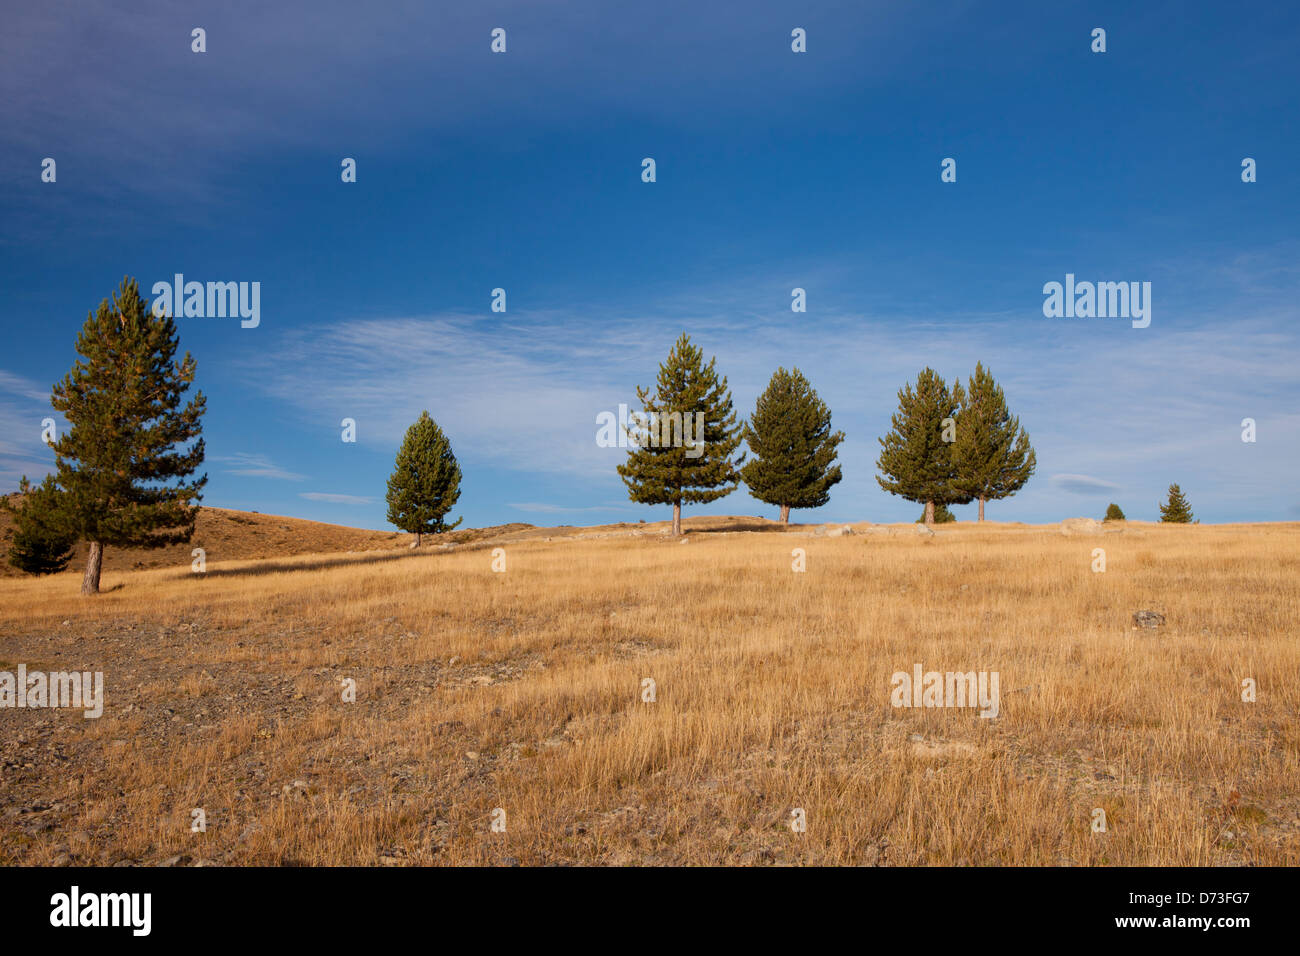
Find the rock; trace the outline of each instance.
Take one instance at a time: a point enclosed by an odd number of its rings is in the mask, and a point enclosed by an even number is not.
[[[1100,525],[1095,519],[1078,517],[1063,520],[1060,524],[1060,530],[1063,535],[1068,535],[1076,533],[1096,533],[1100,531]]]
[[[411,541],[408,545],[408,549],[414,549],[418,547],[417,542]]]
[[[849,526],[844,526],[840,528],[833,528],[827,531],[826,533],[828,537],[839,537],[854,534],[854,530]]]
[[[928,527],[924,524],[915,524],[915,530],[918,535],[924,536],[933,537],[935,533],[933,529]]]
[[[1157,628],[1165,623],[1166,619],[1164,615],[1152,610],[1139,610],[1133,614],[1134,629],[1140,628],[1151,629]]]

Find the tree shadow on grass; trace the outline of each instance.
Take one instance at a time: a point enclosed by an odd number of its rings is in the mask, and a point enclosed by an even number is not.
[[[305,560],[296,560],[292,558],[278,559],[248,567],[234,568],[212,568],[200,574],[192,572],[181,572],[177,577],[211,578],[232,577],[249,577],[280,573],[322,570],[359,565],[375,565],[403,559],[424,556],[439,552],[414,549],[408,552],[363,554],[344,558],[313,558]]]
[[[692,535],[721,534],[733,532],[755,532],[782,533],[789,531],[810,529],[818,525],[800,525],[792,524],[787,527],[776,523],[768,522],[762,519],[756,519],[749,521],[738,521],[724,526],[703,528],[694,528],[683,525],[683,533]]]

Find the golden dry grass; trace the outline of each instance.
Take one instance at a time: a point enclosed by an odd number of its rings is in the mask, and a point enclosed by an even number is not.
[[[77,575],[0,582],[0,665],[104,670],[107,704],[99,721],[66,711],[1,711],[0,863],[192,861],[251,864],[719,864],[1300,864],[1299,526],[1125,526],[1116,533],[1065,536],[1053,527],[947,525],[930,540],[901,525],[892,533],[837,538],[726,529],[772,527],[752,520],[694,519],[685,545],[659,536],[660,524],[581,537],[582,529],[486,538],[448,550],[386,551],[211,564],[205,577],[181,568],[106,573],[104,596],[79,599]],[[1002,715],[982,720],[974,710],[891,707],[890,675],[920,662],[928,670],[999,671]],[[1150,607],[1168,616],[1157,632],[1132,630],[1131,613]],[[787,824],[794,807],[806,811],[807,832],[795,834]],[[192,807],[206,811],[207,833],[190,833]],[[807,572],[791,572],[794,547],[807,550]],[[1258,682],[1257,702],[1241,701],[1241,680]],[[1094,808],[1106,810],[1107,833],[1091,832]],[[490,570],[495,546],[505,547],[507,571]],[[357,681],[357,702],[341,700],[343,678]],[[1106,573],[1090,570],[1095,547],[1106,549]],[[654,678],[658,700],[641,701],[642,679]],[[493,809],[506,810],[506,832],[490,831]]]

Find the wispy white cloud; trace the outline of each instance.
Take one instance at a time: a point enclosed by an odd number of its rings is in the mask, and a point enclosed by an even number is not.
[[[635,385],[650,385],[677,335],[685,329],[730,379],[739,416],[747,415],[777,364],[802,368],[834,412],[836,426],[849,435],[839,453],[846,477],[831,498],[847,517],[877,515],[896,505],[876,485],[877,438],[888,430],[898,388],[928,364],[950,379],[969,375],[978,360],[993,370],[1037,448],[1040,474],[1016,499],[991,506],[1003,515],[1060,514],[1060,495],[1114,495],[1118,489],[1154,499],[1173,481],[1202,480],[1201,496],[1239,502],[1293,473],[1300,441],[1300,416],[1273,410],[1295,406],[1300,339],[1289,316],[1241,308],[1231,324],[1176,314],[1149,328],[1043,320],[1041,312],[920,316],[822,309],[815,315],[755,311],[746,290],[708,290],[708,308],[692,312],[686,295],[639,315],[609,315],[609,308],[575,306],[569,314],[515,313],[500,322],[457,314],[349,320],[284,334],[269,358],[249,369],[249,381],[313,420],[325,406],[358,418],[361,439],[389,450],[426,407],[449,434],[462,461],[518,474],[557,476],[588,499],[622,494],[614,469],[626,452],[596,447],[596,414],[635,401]],[[1261,422],[1257,445],[1241,443],[1238,423],[1251,414]],[[756,507],[733,498],[725,502],[730,511]]]
[[[48,405],[51,397],[51,390],[49,386],[40,384],[25,377],[0,369],[0,391],[21,397],[30,401]]]
[[[1093,495],[1103,492],[1112,492],[1118,490],[1119,486],[1112,482],[1086,475],[1068,474],[1057,474],[1051,476],[1050,481],[1057,487],[1065,491],[1080,494]]]
[[[596,512],[607,512],[612,509],[608,506],[568,507],[550,503],[530,502],[521,503],[507,503],[507,507],[524,512],[550,514]]]
[[[365,505],[373,503],[375,499],[371,497],[334,493],[313,492],[300,493],[299,497],[307,500],[339,504]]]
[[[234,466],[223,469],[226,473],[240,476],[266,478],[280,480],[298,481],[305,480],[308,476],[287,470],[277,465],[267,456],[263,454],[242,452],[226,456],[212,456],[210,460],[214,462],[222,462]]]

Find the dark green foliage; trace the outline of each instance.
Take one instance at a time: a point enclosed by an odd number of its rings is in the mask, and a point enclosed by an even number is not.
[[[632,501],[645,504],[673,504],[673,533],[680,533],[680,515],[682,503],[704,503],[720,499],[735,489],[744,455],[732,459],[742,439],[742,429],[737,423],[726,378],[718,376],[713,358],[704,366],[701,349],[692,345],[684,332],[659,370],[656,391],[637,387],[638,398],[643,407],[641,426],[661,433],[656,441],[641,435],[640,447],[634,447],[618,470]],[[697,415],[703,415],[703,436],[696,433]],[[680,420],[682,427],[668,426]]]
[[[956,420],[956,438],[952,448],[953,462],[960,488],[979,503],[979,520],[984,520],[984,501],[1005,498],[1015,494],[1031,478],[1036,466],[1036,456],[1017,418],[1009,413],[1002,389],[982,365],[978,363],[974,375],[970,378]]]
[[[928,367],[919,374],[915,387],[909,384],[899,391],[899,409],[892,417],[892,431],[879,440],[882,449],[877,463],[881,473],[876,480],[885,491],[913,501],[935,505],[968,503],[974,498],[958,481],[952,454],[952,442],[945,441],[946,419],[954,419],[964,398],[960,382],[951,391],[938,374]]]
[[[834,463],[837,445],[845,439],[842,432],[831,432],[831,413],[797,367],[791,373],[780,367],[758,400],[754,414],[744,428],[744,437],[754,457],[741,469],[741,476],[755,499],[781,507],[781,519],[786,522],[791,508],[819,508],[829,502],[829,488],[842,479],[840,467]]]
[[[124,279],[111,301],[106,298],[87,319],[75,346],[82,357],[53,389],[51,404],[66,417],[70,427],[53,445],[67,530],[92,543],[82,593],[97,593],[103,546],[155,548],[190,541],[206,476],[187,482],[205,459],[200,421],[206,402],[200,391],[182,407],[182,396],[193,382],[197,365],[188,353],[177,363],[178,336],[173,318],[154,316],[133,279]]]
[[[1112,521],[1116,520],[1120,521],[1127,520],[1121,508],[1116,503],[1110,503],[1107,508],[1104,519],[1106,521]]]
[[[934,508],[933,523],[938,524],[956,522],[957,518],[953,514],[946,505],[940,504]],[[925,512],[924,508],[921,514],[917,519],[915,523],[925,523]]]
[[[8,554],[8,563],[26,573],[36,575],[52,574],[64,570],[69,563],[77,536],[67,528],[67,518],[62,509],[61,494],[52,476],[47,475],[40,485],[33,488],[24,476],[21,481],[20,489],[22,496],[20,505],[16,508],[6,499],[0,505],[15,516],[14,536]]]
[[[457,527],[463,519],[458,518],[453,524],[446,524],[444,518],[455,505],[459,497],[462,474],[447,437],[425,410],[414,424],[408,428],[396,458],[395,469],[388,481],[387,492],[388,511],[387,520],[402,531],[416,534],[417,545],[421,542],[423,533],[440,533]]]
[[[1174,483],[1169,486],[1167,503],[1160,505],[1160,521],[1166,523],[1193,523],[1193,515],[1188,501],[1178,484]]]

